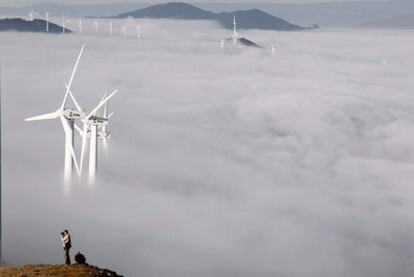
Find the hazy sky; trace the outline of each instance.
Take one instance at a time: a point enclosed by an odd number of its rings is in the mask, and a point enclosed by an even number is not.
[[[181,1],[184,2],[212,2],[233,3],[244,2],[253,3],[257,2],[258,3],[270,2],[271,3],[299,3],[322,2],[331,2],[346,1],[350,0],[242,0],[238,1],[234,0],[192,0],[190,1]],[[123,0],[111,0],[113,1],[105,0],[55,0],[50,2],[69,4],[86,4],[109,3],[116,3],[135,2],[139,3],[146,2],[152,2],[156,3],[165,2],[172,2],[168,0],[164,1],[145,1]],[[0,6],[23,6],[25,5],[46,2],[46,0],[0,0]]]

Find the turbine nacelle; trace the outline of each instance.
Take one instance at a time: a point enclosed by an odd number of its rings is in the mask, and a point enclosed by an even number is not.
[[[108,125],[108,119],[105,118],[92,116],[87,122],[87,124],[97,126],[104,126]]]
[[[66,119],[71,120],[79,120],[85,118],[86,114],[82,111],[74,110],[76,109],[68,108],[70,109],[66,109],[63,111],[63,115]]]

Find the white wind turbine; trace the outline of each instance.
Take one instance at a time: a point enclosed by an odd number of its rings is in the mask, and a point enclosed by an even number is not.
[[[276,45],[271,45],[271,54],[274,55],[275,55],[276,49]]]
[[[136,29],[134,30],[136,30],[136,34],[138,39],[141,39],[141,25],[137,25]]]
[[[113,31],[113,24],[112,19],[111,17],[109,24],[109,33],[112,37]]]
[[[79,32],[82,33],[83,26],[82,23],[82,18],[79,18],[78,24]]]
[[[32,10],[28,13],[29,19],[30,21],[34,21],[36,15],[37,15],[39,14]]]
[[[66,16],[63,16],[62,23],[62,33],[65,34],[66,32],[66,23],[68,23],[71,21],[69,20],[68,20],[64,17]]]
[[[49,32],[49,12],[44,13],[46,14],[46,32]]]
[[[38,116],[32,117],[25,119],[25,121],[35,121],[44,120],[55,119],[59,118],[62,124],[64,130],[65,136],[65,159],[64,170],[65,182],[69,182],[73,174],[73,164],[76,168],[76,172],[80,175],[81,173],[76,157],[74,150],[74,121],[85,117],[85,114],[81,110],[75,99],[70,91],[70,88],[77,70],[78,65],[84,49],[85,45],[83,45],[78,56],[70,78],[69,82],[66,86],[66,92],[62,103],[59,109],[54,112]],[[66,105],[69,94],[72,99],[74,103],[77,107],[77,110],[72,108],[67,108]]]
[[[222,49],[223,47],[224,49],[225,42],[228,41],[233,41],[233,45],[235,46],[239,46],[240,48],[239,42],[239,38],[238,34],[237,29],[236,15],[234,15],[233,18],[233,33],[231,38],[227,38],[221,39],[220,45]]]
[[[98,134],[98,130],[100,127],[102,128],[108,124],[108,117],[100,117],[95,115],[102,107],[106,105],[110,98],[112,98],[118,91],[117,89],[107,96],[106,94],[96,107],[86,116],[82,119],[83,123],[83,129],[81,134],[82,138],[82,146],[81,153],[80,168],[82,172],[85,153],[88,134],[89,133],[90,142],[89,151],[89,180],[93,182],[95,178],[97,167],[97,158],[98,150],[97,152],[98,143],[97,145]]]
[[[93,30],[94,28],[95,33],[99,33],[98,32],[99,23],[97,21],[93,21],[95,22],[92,24]]]
[[[234,14],[233,26],[234,24],[234,30],[232,38],[233,36],[233,43],[236,47],[237,46],[238,40],[237,24],[236,20],[236,16]]]
[[[127,36],[127,26],[125,25],[123,25],[121,30],[121,34],[125,37]]]

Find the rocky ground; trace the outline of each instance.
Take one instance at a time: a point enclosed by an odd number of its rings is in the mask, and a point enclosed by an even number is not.
[[[101,269],[96,267],[85,264],[83,265],[78,264],[74,264],[69,266],[63,265],[27,265],[19,267],[0,267],[0,276],[5,277],[30,277],[34,276],[39,277],[105,277],[118,277],[123,276],[113,272],[105,269]]]

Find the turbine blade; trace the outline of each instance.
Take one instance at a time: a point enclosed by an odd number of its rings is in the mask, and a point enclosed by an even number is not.
[[[106,97],[100,101],[100,102],[90,113],[85,119],[87,120],[91,119],[89,118],[94,115],[104,104],[118,92],[118,90],[116,90],[110,94]]]
[[[83,134],[83,131],[78,125],[74,124],[74,126],[77,131],[80,135],[82,138]]]
[[[41,115],[28,118],[25,119],[25,121],[35,121],[44,120],[55,119],[59,117],[58,113],[56,112],[52,112],[54,113],[50,113]]]
[[[69,94],[71,98],[79,112],[82,112],[81,108],[73,94],[70,89],[68,85],[65,83],[66,90],[67,89],[69,90]]]
[[[65,96],[60,109],[63,110],[65,106],[68,95],[73,81],[75,75],[77,70],[78,65],[84,49],[85,48],[85,44],[83,44],[77,59],[73,70],[69,81],[68,86],[66,90]]]
[[[70,132],[71,132],[70,127],[65,117],[63,116],[59,116],[62,123],[63,129],[64,127],[65,135],[67,136],[71,135]],[[73,161],[78,174],[80,176],[81,173],[79,167],[73,147],[73,145],[70,145],[70,150],[69,148],[72,158]]]
[[[105,93],[102,98],[101,101],[103,101],[108,95],[108,93]]]

